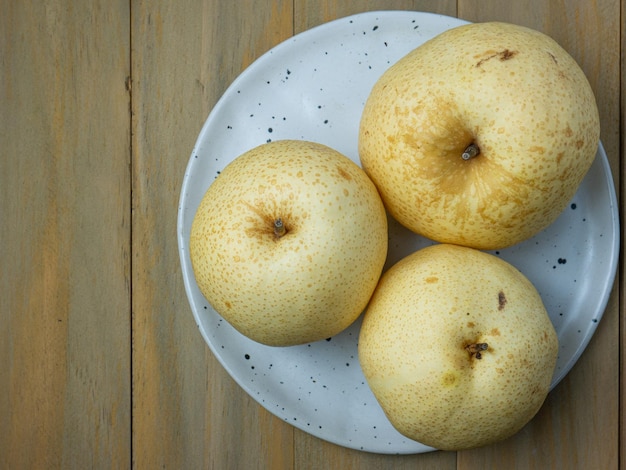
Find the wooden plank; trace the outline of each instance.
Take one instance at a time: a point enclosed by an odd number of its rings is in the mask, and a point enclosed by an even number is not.
[[[380,455],[350,450],[323,441],[301,431],[296,431],[296,461],[298,469],[336,468],[355,469],[374,469],[382,468],[407,469],[456,469],[456,452],[436,452],[417,455],[399,456]],[[456,2],[447,0],[439,2],[421,1],[357,1],[299,0],[296,4],[295,20],[297,33],[328,21],[365,11],[382,10],[405,10],[428,11],[452,16],[456,16]]]
[[[295,455],[296,470],[315,470],[323,468],[352,469],[356,470],[367,469],[428,470],[449,470],[456,469],[456,452],[447,452],[437,451],[419,454],[407,455],[388,455],[371,453],[344,448],[315,438],[301,431],[296,431]]]
[[[293,428],[266,412],[235,383],[213,357],[197,329],[184,291],[177,248],[176,223],[179,194],[186,165],[199,132],[212,107],[234,78],[253,60],[293,33],[292,1],[195,1],[171,2],[153,0],[132,3],[133,119],[133,384],[133,441],[134,463],[138,468],[289,468],[293,458]]]
[[[129,10],[127,1],[107,2],[0,2],[0,153],[0,338],[0,468],[126,468],[130,466],[130,283],[130,246],[129,97],[124,82],[129,73]]]
[[[516,436],[500,444],[483,449],[459,453],[459,469],[501,468],[515,462],[515,468],[587,468],[592,461],[595,468],[617,468],[619,446],[618,438],[619,386],[619,314],[618,285],[617,283],[603,318],[591,343],[577,364],[563,381],[550,395],[537,417]],[[508,21],[528,26],[547,33],[557,40],[579,63],[588,77],[596,95],[601,116],[602,140],[610,160],[615,181],[619,186],[620,152],[620,104],[616,97],[620,95],[620,3],[614,0],[589,2],[584,0],[568,3],[565,9],[559,2],[534,1],[506,3],[495,1],[460,0],[459,5],[459,16],[472,21]]]
[[[452,16],[456,16],[456,0],[442,0],[435,2],[428,0],[386,0],[382,1],[374,0],[359,1],[355,0],[340,1],[322,0],[295,0],[295,16],[296,33],[310,28],[316,25],[339,18],[367,11],[386,10],[411,10],[438,13]]]

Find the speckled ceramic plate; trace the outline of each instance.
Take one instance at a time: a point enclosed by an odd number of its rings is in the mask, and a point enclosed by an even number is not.
[[[419,453],[433,449],[405,438],[392,428],[368,387],[360,369],[357,357],[357,342],[360,320],[340,335],[321,342],[288,348],[272,348],[255,343],[238,333],[213,310],[199,291],[195,281],[187,249],[192,220],[203,194],[223,167],[245,151],[267,141],[289,138],[316,141],[331,146],[358,162],[357,144],[358,126],[363,105],[375,81],[393,63],[412,49],[437,34],[465,22],[454,18],[417,12],[388,11],[365,13],[333,21],[295,36],[263,55],[235,80],[211,112],[196,142],[184,177],[178,217],[178,237],[183,276],[189,300],[200,331],[213,353],[241,387],[269,411],[304,431],[342,446],[378,453]],[[542,296],[559,336],[560,351],[552,386],[559,382],[575,363],[593,334],[605,308],[616,270],[619,246],[617,206],[613,181],[604,150],[600,145],[595,162],[572,201],[554,224],[534,238],[516,246],[496,253],[514,264],[534,282]],[[391,222],[388,266],[410,252],[431,243]]]

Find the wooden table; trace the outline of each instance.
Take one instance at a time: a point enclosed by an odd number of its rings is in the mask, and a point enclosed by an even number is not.
[[[502,20],[529,26],[551,34],[579,61],[595,90],[600,110],[603,140],[619,192],[623,163],[622,38],[624,31],[620,0],[595,0],[505,2],[494,0],[339,1],[323,0],[180,0],[41,2],[1,0],[0,11],[0,468],[73,468],[350,469],[615,468],[626,465],[624,417],[624,353],[623,266],[620,270],[608,306],[591,344],[571,372],[549,396],[538,416],[515,437],[494,446],[463,452],[438,452],[406,456],[384,456],[341,448],[300,431],[269,413],[240,389],[214,358],[198,332],[185,294],[177,249],[176,220],[180,187],[192,146],[209,111],[233,79],[258,56],[292,35],[332,19],[372,9],[406,9],[432,11],[475,21]]]

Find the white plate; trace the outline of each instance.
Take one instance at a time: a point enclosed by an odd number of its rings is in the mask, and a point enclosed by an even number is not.
[[[242,388],[270,412],[310,434],[343,446],[372,452],[405,454],[425,452],[433,449],[403,437],[390,425],[367,385],[357,360],[357,342],[360,320],[341,334],[328,340],[289,348],[272,348],[255,343],[238,333],[211,308],[197,288],[188,253],[188,240],[194,214],[204,193],[222,168],[241,153],[269,140],[302,139],[320,142],[337,149],[358,163],[357,138],[361,110],[373,84],[388,67],[413,48],[446,29],[465,23],[459,19],[420,12],[386,11],[365,13],[333,21],[295,36],[266,53],[242,73],[232,84],[211,112],[196,142],[184,177],[178,216],[178,241],[185,286],[195,319],[207,344],[223,366]],[[616,271],[619,247],[617,204],[613,181],[605,152],[601,145],[594,163],[576,195],[556,222],[534,238],[516,246],[496,253],[514,264],[534,282],[540,292],[558,333],[560,350],[553,386],[560,381],[575,363],[593,334],[606,306]],[[432,243],[392,223],[388,265],[416,249]]]

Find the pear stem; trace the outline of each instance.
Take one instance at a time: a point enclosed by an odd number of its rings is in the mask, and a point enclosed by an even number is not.
[[[283,222],[281,218],[279,218],[274,221],[274,235],[278,238],[282,237],[286,233],[286,229]]]
[[[477,360],[482,358],[481,350],[482,351],[484,351],[488,349],[488,344],[486,343],[473,343],[466,346],[465,349],[469,352],[471,356],[475,356]]]
[[[464,151],[462,155],[462,159],[466,161],[471,159],[475,157],[480,154],[480,149],[475,143],[471,143]]]

